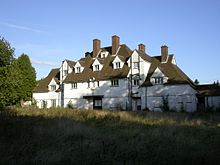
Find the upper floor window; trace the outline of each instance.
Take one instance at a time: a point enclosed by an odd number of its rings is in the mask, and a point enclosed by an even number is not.
[[[94,71],[99,71],[99,65],[95,65],[94,67]]]
[[[72,89],[76,89],[77,87],[77,83],[72,83],[71,86]]]
[[[56,89],[56,85],[51,85],[51,91],[55,91]]]
[[[68,70],[64,70],[64,76],[68,74]]]
[[[81,67],[76,67],[76,73],[80,73],[81,71]]]
[[[163,77],[156,77],[154,78],[155,80],[155,84],[163,84]]]
[[[119,86],[119,80],[111,80],[111,86]]]
[[[135,69],[139,69],[139,62],[134,62],[133,65],[134,70]]]
[[[140,81],[138,80],[133,80],[133,85],[135,86],[139,86]]]
[[[116,62],[115,64],[115,68],[118,69],[122,68],[121,67],[120,62]]]

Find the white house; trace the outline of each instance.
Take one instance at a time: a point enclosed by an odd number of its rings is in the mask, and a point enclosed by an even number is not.
[[[176,64],[174,55],[168,53],[168,47],[164,45],[161,48],[161,56],[149,56],[146,52],[144,44],[139,44],[137,50],[131,50],[126,44],[120,44],[120,38],[115,35],[112,38],[112,45],[108,47],[101,47],[101,41],[97,39],[93,40],[93,52],[87,52],[84,57],[77,61],[64,60],[60,68],[53,69],[45,79],[41,80],[34,90],[33,97],[36,101],[38,107],[55,107],[57,106],[66,107],[68,104],[76,108],[91,109],[99,109],[118,110],[122,109],[127,110],[143,110],[147,108],[152,111],[162,111],[163,100],[167,99],[170,109],[178,111],[183,110],[189,111],[191,112],[197,110],[197,91],[194,84],[190,79]]]

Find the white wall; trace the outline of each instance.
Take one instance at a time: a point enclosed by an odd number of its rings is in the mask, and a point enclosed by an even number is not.
[[[109,80],[103,81],[99,81],[99,87],[97,86],[97,82],[95,81],[93,86],[93,82],[90,82],[90,88],[88,88],[88,83],[86,82],[77,83],[77,88],[72,90],[70,82],[69,84],[64,84],[64,106],[66,107],[70,100],[74,106],[74,107],[90,109],[94,106],[92,106],[92,101],[88,99],[84,99],[83,96],[102,95],[103,95],[102,104],[103,102],[103,109],[114,109],[115,107],[119,107],[119,105],[125,109],[126,108],[126,104],[128,93],[127,87],[128,89],[127,79],[119,79],[119,86],[111,86],[111,81]]]
[[[45,101],[47,102],[47,108],[50,108],[51,106],[51,100],[54,99],[56,100],[56,106],[60,106],[60,102],[59,97],[60,93],[59,92],[51,91],[50,92],[40,93],[33,93],[33,97],[35,101],[36,99],[37,107],[42,108],[43,108],[43,106],[42,102]]]
[[[152,111],[161,111],[161,107],[163,103],[162,100],[162,98],[168,96],[168,100],[170,109],[174,110],[179,111],[182,109],[186,111],[191,112],[196,111],[197,105],[196,91],[190,86],[188,85],[171,85],[167,86],[161,85],[153,85],[155,86],[148,87],[144,89],[145,93],[143,97],[141,97],[145,99],[144,104],[145,108],[146,106]],[[146,94],[147,92],[147,96],[146,98]],[[147,105],[146,103],[147,101]]]

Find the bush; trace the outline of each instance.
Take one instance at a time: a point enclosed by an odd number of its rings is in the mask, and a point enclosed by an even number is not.
[[[71,100],[70,100],[67,105],[67,108],[72,109],[74,109],[75,108]]]
[[[167,96],[163,96],[162,100],[162,104],[161,108],[163,112],[167,112],[171,110],[170,109],[168,99],[168,94]]]

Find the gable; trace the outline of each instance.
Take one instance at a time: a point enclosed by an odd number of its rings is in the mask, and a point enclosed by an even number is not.
[[[157,67],[155,71],[154,72],[151,77],[165,77],[165,76],[161,70]]]

